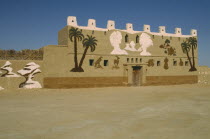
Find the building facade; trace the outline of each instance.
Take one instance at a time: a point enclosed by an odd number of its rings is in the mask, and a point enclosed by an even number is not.
[[[71,16],[67,18],[67,26],[62,29],[58,32],[58,46],[48,46],[44,48],[45,55],[44,56],[45,66],[48,67],[56,66],[47,70],[44,81],[46,87],[56,86],[56,82],[63,82],[64,86],[72,87],[77,86],[91,87],[98,86],[107,86],[152,85],[197,83],[198,79],[198,75],[197,71],[190,71],[191,65],[186,53],[183,50],[182,43],[187,42],[189,38],[197,38],[197,30],[191,30],[191,35],[182,35],[181,28],[175,28],[175,34],[166,33],[166,28],[163,26],[159,26],[159,33],[151,32],[149,25],[144,25],[143,31],[134,31],[132,24],[126,24],[126,30],[115,29],[115,21],[108,21],[106,29],[96,27],[96,22],[93,18],[88,20],[88,26],[79,26],[75,17]],[[70,41],[70,30],[73,28],[77,28],[86,38],[87,35],[95,37],[97,45],[94,51],[88,50],[82,66],[84,72],[69,72],[75,65],[74,58],[75,54],[74,47],[74,40]],[[77,59],[79,63],[82,58],[85,49],[83,46],[82,40],[77,42]],[[195,67],[198,67],[198,56],[197,49],[194,49],[194,55]],[[187,54],[190,55],[191,63],[193,63],[192,56],[192,49],[190,49]]]
[[[95,19],[88,19],[88,26],[78,26],[76,17],[70,16],[67,19],[67,26],[66,26],[58,32],[58,45],[49,45],[43,47],[43,59],[38,61],[41,71],[38,79],[44,88],[65,88],[96,87],[119,86],[131,86],[154,85],[187,84],[198,83],[198,71],[197,73],[198,63],[197,31],[192,29],[190,35],[183,35],[181,28],[175,28],[175,34],[166,33],[166,29],[163,25],[159,27],[159,32],[151,32],[149,25],[144,25],[143,31],[135,31],[132,24],[128,23],[125,30],[116,29],[114,21],[109,20],[107,24],[107,28],[97,28]],[[29,62],[34,62],[32,58]],[[2,65],[5,61],[0,61]]]

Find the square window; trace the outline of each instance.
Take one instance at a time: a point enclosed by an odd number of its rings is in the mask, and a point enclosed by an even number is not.
[[[108,60],[104,60],[104,66],[108,66]]]
[[[92,59],[89,60],[89,65],[92,66],[93,66],[94,60]]]
[[[138,58],[136,58],[136,63],[138,63]]]
[[[189,62],[187,61],[185,61],[185,66],[189,66]]]
[[[177,61],[173,61],[173,65],[176,66],[177,66]]]
[[[160,66],[160,61],[157,61],[157,66]]]

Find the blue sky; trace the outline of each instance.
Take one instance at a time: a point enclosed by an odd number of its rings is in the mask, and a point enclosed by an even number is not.
[[[198,49],[199,53],[199,65],[206,65],[210,66],[210,58],[209,54],[210,50],[210,0],[134,0],[125,1],[121,0],[83,0],[85,1],[77,0],[0,0],[0,49],[14,49],[18,50],[30,48],[31,49],[36,49],[49,44],[57,44],[57,32],[65,26],[66,26],[66,20],[67,16],[77,16],[78,24],[86,27],[88,18],[96,18],[97,26],[105,28],[108,20],[110,19],[116,21],[116,28],[124,29],[126,23],[133,23],[133,25],[135,30],[142,30],[144,24],[147,24],[151,25],[151,31],[156,32],[158,31],[158,26],[165,26],[168,33],[173,33],[175,27],[181,27],[183,34],[190,34],[191,29],[198,29],[199,45]]]

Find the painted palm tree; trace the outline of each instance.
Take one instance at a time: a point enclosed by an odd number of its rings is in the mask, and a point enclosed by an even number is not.
[[[84,36],[80,30],[78,30],[78,28],[71,27],[71,29],[69,31],[69,37],[71,42],[74,42],[74,60],[75,66],[72,70],[71,68],[71,72],[79,72],[79,69],[77,57],[77,43],[78,41],[82,41],[84,37]]]
[[[82,65],[88,50],[90,47],[90,51],[92,52],[95,51],[96,45],[97,47],[97,42],[96,38],[91,35],[92,36],[87,35],[86,39],[85,37],[83,41],[83,46],[85,49],[82,57],[79,64],[79,68],[80,72],[84,72],[83,68],[82,70]]]
[[[166,39],[165,42],[165,44],[163,45],[170,46],[169,43],[170,45],[170,40]]]
[[[189,62],[191,67],[189,71],[192,71],[193,66],[191,60],[190,55],[189,57],[189,52],[191,48],[191,47],[188,42],[184,41],[181,45],[183,52],[184,53],[187,55]]]
[[[194,55],[194,51],[197,47],[197,39],[193,37],[190,37],[188,41],[189,45],[191,46],[192,52],[192,56],[193,60],[192,58],[193,62],[192,65],[193,67],[192,66],[192,71],[197,71],[197,69],[195,67],[195,62]]]

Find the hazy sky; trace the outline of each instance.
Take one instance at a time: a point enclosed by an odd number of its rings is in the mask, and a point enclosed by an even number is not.
[[[199,54],[199,65],[206,65],[210,66],[210,4],[210,0],[129,0],[125,1],[121,0],[83,0],[85,1],[77,0],[0,0],[0,49],[14,49],[19,50],[28,48],[33,49],[39,48],[46,45],[53,44],[57,44],[57,32],[65,26],[66,26],[66,20],[67,16],[76,16],[79,25],[86,26],[89,18],[96,19],[96,23],[98,27],[106,28],[107,20],[114,20],[116,23],[116,28],[121,29],[125,29],[126,23],[133,23],[134,30],[142,30],[145,23],[151,25],[151,32],[158,32],[158,26],[166,26],[166,31],[173,34],[175,27],[181,27],[183,34],[190,34],[191,29],[198,29],[199,44],[198,48]]]

